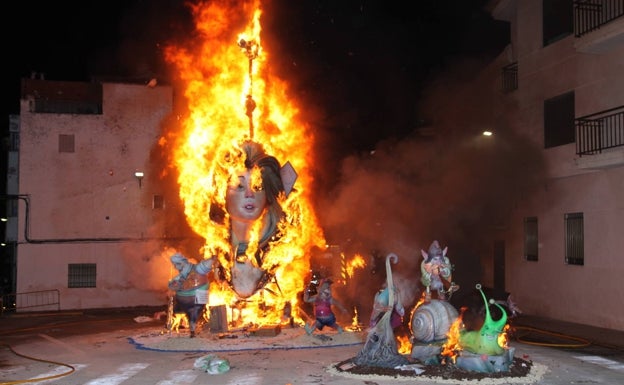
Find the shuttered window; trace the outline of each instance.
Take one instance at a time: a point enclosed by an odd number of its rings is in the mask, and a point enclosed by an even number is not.
[[[524,255],[526,260],[531,261],[538,261],[538,221],[537,217],[526,217],[524,220]]]
[[[583,213],[568,213],[564,215],[565,227],[565,260],[566,264],[575,265],[584,265],[584,228]]]
[[[68,288],[83,288],[96,287],[96,282],[97,264],[87,263],[85,264],[68,264]]]

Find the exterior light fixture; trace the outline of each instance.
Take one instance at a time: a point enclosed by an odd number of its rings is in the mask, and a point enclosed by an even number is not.
[[[142,186],[142,180],[144,176],[144,173],[140,171],[136,171],[134,174],[134,175],[137,179],[139,184],[139,188],[143,187]]]
[[[484,130],[486,131],[483,131],[482,135],[485,136],[492,136],[493,134],[493,132],[488,130]]]

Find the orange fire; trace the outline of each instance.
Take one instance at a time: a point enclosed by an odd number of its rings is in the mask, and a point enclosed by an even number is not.
[[[457,357],[463,349],[460,343],[460,333],[465,330],[465,326],[463,322],[463,315],[467,308],[463,307],[459,316],[453,323],[449,329],[446,341],[442,348],[441,355],[450,359],[455,364]],[[497,342],[500,347],[507,348],[508,346],[508,330],[510,329],[510,325],[506,324],[498,337]]]
[[[447,339],[442,348],[441,354],[443,357],[447,357],[452,360],[453,364],[456,360],[457,356],[462,349],[460,342],[460,332],[464,329],[463,318],[463,312],[466,310],[462,308],[462,312],[451,325],[447,334]]]
[[[508,348],[509,339],[508,334],[509,334],[510,326],[511,325],[507,324],[504,327],[502,332],[498,337],[497,341],[499,346],[503,347],[504,348]]]
[[[294,186],[281,204],[287,218],[279,229],[281,237],[270,244],[270,249],[264,257],[261,268],[274,271],[274,278],[266,283],[265,289],[242,301],[229,286],[220,281],[211,283],[209,306],[221,305],[234,306],[228,317],[235,317],[259,325],[285,322],[282,310],[291,305],[293,317],[297,315],[298,295],[306,285],[303,279],[310,270],[309,250],[314,246],[325,247],[325,239],[311,204],[310,186],[312,181],[310,167],[314,162],[312,151],[314,137],[305,122],[299,120],[299,110],[295,101],[289,98],[287,84],[269,69],[271,55],[261,44],[261,22],[262,11],[259,0],[234,2],[230,1],[199,2],[190,6],[196,26],[196,34],[192,49],[174,46],[166,47],[165,59],[172,64],[182,85],[188,111],[179,121],[180,126],[162,136],[160,143],[171,155],[171,167],[178,175],[179,192],[188,224],[199,235],[205,238],[204,258],[217,257],[220,265],[228,272],[232,265],[228,215],[223,209],[228,181],[240,164],[235,161],[239,144],[248,139],[261,144],[268,154],[276,157],[282,166],[290,162],[297,176]],[[226,215],[222,223],[211,220],[209,214],[217,206]]]
[[[347,260],[344,255],[344,253],[341,253],[341,256],[344,266],[342,274],[343,274],[343,278],[345,282],[349,279],[353,277],[357,269],[365,268],[366,263],[363,257],[359,254],[355,254],[351,259]]]
[[[397,336],[398,346],[398,351],[399,353],[404,355],[412,353],[411,352],[412,344],[408,335],[399,335]]]
[[[357,307],[355,307],[353,311],[354,312],[354,316],[352,318],[352,322],[350,326],[349,325],[348,330],[355,331],[361,331],[362,329],[361,324],[360,326],[359,314],[357,310]]]

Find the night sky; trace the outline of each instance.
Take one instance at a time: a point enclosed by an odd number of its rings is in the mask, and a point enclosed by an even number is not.
[[[422,0],[415,3],[374,0],[348,1],[320,0],[271,0],[265,4],[263,28],[272,44],[273,57],[280,57],[279,70],[290,82],[295,96],[326,111],[325,124],[341,126],[341,141],[347,141],[354,150],[371,150],[379,140],[389,136],[402,136],[412,131],[419,119],[414,107],[425,84],[437,76],[460,55],[492,57],[500,53],[509,40],[508,24],[493,20],[483,8],[487,0]],[[36,72],[49,80],[88,81],[93,77],[127,78],[140,80],[152,77],[167,78],[168,69],[163,60],[161,48],[170,42],[188,40],[194,27],[187,8],[182,0],[102,0],[91,2],[19,2],[11,15],[13,25],[19,26],[6,38],[11,55],[6,72],[9,94],[5,100],[6,113],[19,113],[19,80]]]

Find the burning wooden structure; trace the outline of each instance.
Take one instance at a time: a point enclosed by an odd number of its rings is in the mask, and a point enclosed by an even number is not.
[[[285,309],[292,309],[291,317],[296,317],[303,279],[310,269],[310,250],[314,247],[324,247],[326,243],[312,207],[310,189],[312,178],[309,170],[314,161],[313,148],[314,140],[307,124],[300,119],[296,103],[288,97],[287,85],[268,66],[270,53],[262,44],[260,22],[263,11],[259,0],[241,2],[217,1],[189,4],[197,32],[188,46],[167,46],[164,52],[166,60],[173,65],[186,103],[185,111],[169,124],[159,142],[169,164],[163,172],[175,174],[187,224],[206,242],[198,249],[186,253],[203,258],[215,258],[216,262],[210,287],[209,306],[227,305],[230,324],[278,325],[292,320],[284,319]],[[242,225],[235,224],[227,198],[229,191],[237,189],[243,171],[251,194],[266,194],[265,205],[257,220],[241,231]],[[241,209],[249,213],[261,205],[249,203]]]

